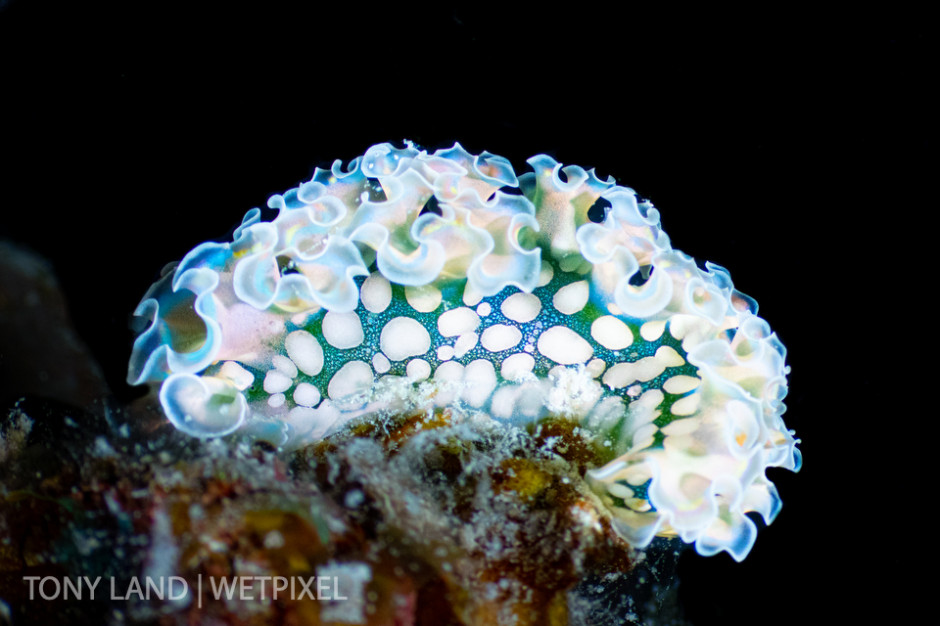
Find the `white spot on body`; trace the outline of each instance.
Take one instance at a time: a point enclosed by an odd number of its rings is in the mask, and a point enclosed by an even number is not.
[[[454,347],[445,345],[438,348],[437,352],[437,356],[440,361],[446,361],[454,357],[455,352]]]
[[[434,378],[435,380],[446,381],[458,381],[463,377],[464,369],[463,365],[454,361],[450,361],[440,365],[435,371]]]
[[[335,400],[361,392],[370,388],[373,382],[373,375],[372,368],[365,362],[358,360],[354,360],[342,366],[333,376],[328,386],[329,396]]]
[[[297,330],[289,333],[285,340],[285,351],[301,372],[313,377],[321,372],[323,364],[323,353],[322,348],[314,336],[305,330]]]
[[[615,482],[607,485],[607,491],[612,495],[618,498],[625,500],[634,496],[634,491],[626,486]]]
[[[688,416],[694,414],[698,409],[701,398],[701,394],[695,393],[677,400],[672,406],[671,409],[672,414],[678,416]]]
[[[665,396],[661,390],[657,389],[650,389],[645,392],[642,395],[637,401],[636,407],[640,407],[650,412],[648,421],[651,421],[660,415],[660,411],[656,409],[663,401]]]
[[[658,340],[664,331],[666,323],[665,321],[651,321],[641,325],[640,332],[642,338],[647,341],[650,342]]]
[[[654,361],[651,357],[646,357],[636,362],[630,363],[618,363],[608,369],[603,378],[603,382],[611,389],[619,389],[631,384],[637,380],[649,380],[662,373],[662,368],[657,367]]]
[[[467,365],[464,372],[464,380],[467,386],[462,395],[463,399],[472,406],[479,407],[483,405],[496,387],[497,381],[494,366],[489,360],[477,359]]]
[[[292,381],[291,379],[281,372],[277,370],[270,370],[267,373],[263,382],[263,388],[266,393],[273,394],[283,392],[290,388]]]
[[[571,365],[588,361],[593,354],[593,349],[587,341],[569,328],[562,326],[553,326],[541,334],[538,339],[537,348],[541,354],[557,363],[565,365]]]
[[[293,400],[298,405],[309,407],[314,407],[319,403],[321,396],[319,389],[310,383],[303,382],[298,384],[293,393]]]
[[[278,408],[284,405],[286,401],[286,396],[282,393],[277,393],[268,397],[267,404],[272,408]]]
[[[666,367],[675,367],[682,366],[685,362],[684,358],[673,348],[668,346],[662,346],[655,352],[655,358],[663,362]]]
[[[486,317],[492,312],[492,308],[490,304],[486,302],[482,302],[484,303],[479,304],[476,311],[481,317]]]
[[[522,340],[522,333],[517,327],[501,324],[496,324],[485,329],[480,340],[484,348],[491,352],[499,352],[516,346]]]
[[[373,313],[381,313],[389,306],[392,296],[392,292],[390,284],[388,280],[378,272],[373,272],[364,282],[360,291],[360,298],[364,307],[369,311]]]
[[[325,314],[322,324],[322,332],[324,337],[329,344],[338,349],[348,349],[360,346],[364,339],[364,333],[359,316],[355,312],[341,313],[330,311]]]
[[[644,512],[650,511],[652,507],[649,501],[645,499],[641,498],[631,498],[626,501],[627,506],[635,511]]]
[[[606,363],[602,359],[596,358],[591,360],[586,367],[586,370],[591,377],[595,378],[601,375],[606,367]]]
[[[408,357],[422,355],[430,349],[431,339],[427,330],[416,320],[404,317],[396,317],[388,322],[383,329],[380,336],[380,349],[391,361],[401,361]]]
[[[422,359],[414,359],[409,361],[406,367],[406,375],[411,379],[415,381],[419,381],[427,379],[431,373],[431,367],[429,363]]]
[[[553,296],[553,306],[560,312],[566,315],[570,315],[581,311],[587,303],[590,291],[588,281],[582,280],[567,285],[559,289]]]
[[[680,419],[672,422],[662,429],[663,434],[669,436],[677,436],[688,435],[696,431],[701,425],[700,420],[694,419]],[[673,414],[677,414],[675,412],[675,404],[673,407]]]
[[[686,393],[695,389],[702,383],[701,379],[693,376],[679,375],[672,377],[665,381],[663,388],[666,392],[673,394],[681,394]]]
[[[272,363],[273,367],[287,376],[292,379],[296,377],[298,373],[298,369],[294,363],[287,357],[283,355],[277,354],[272,357]]]
[[[513,321],[521,323],[529,322],[535,319],[540,313],[542,304],[538,297],[532,294],[520,292],[512,295],[505,299],[501,305],[501,310],[504,316]]]
[[[478,339],[478,334],[474,332],[470,332],[462,335],[459,337],[454,346],[454,357],[459,359],[476,346]]]
[[[633,441],[631,449],[636,450],[646,448],[653,444],[655,435],[658,429],[654,424],[650,423],[641,427],[633,433]]]
[[[390,363],[388,359],[384,354],[380,353],[376,353],[372,359],[372,363],[375,370],[379,373],[387,373],[390,369]]]
[[[532,373],[535,362],[533,357],[526,353],[516,353],[504,359],[501,368],[501,374],[504,379],[514,381],[527,376]]]
[[[441,335],[445,337],[457,336],[474,331],[480,324],[480,317],[472,310],[466,307],[461,307],[446,312],[440,315],[438,319],[438,330]]]
[[[597,319],[592,323],[591,330],[592,337],[601,345],[610,350],[621,350],[631,345],[633,341],[633,336],[629,327],[621,320],[613,316],[607,315]]]
[[[662,374],[666,368],[682,365],[684,361],[680,355],[673,349],[667,346],[661,346],[653,356],[642,358],[633,363],[626,362],[617,364],[608,369],[603,378],[603,382],[613,389],[618,389],[629,385],[635,381],[646,382]]]

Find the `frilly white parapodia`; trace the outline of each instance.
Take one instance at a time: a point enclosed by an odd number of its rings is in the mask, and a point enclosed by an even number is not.
[[[344,168],[337,160],[329,170],[317,169],[311,181],[268,200],[277,217],[263,222],[258,208],[248,212],[230,244],[200,244],[150,288],[135,313],[150,321],[135,343],[127,377],[130,383],[159,382],[162,409],[177,428],[199,438],[239,432],[292,448],[334,433],[356,417],[445,404],[458,411],[484,412],[497,420],[526,421],[552,415],[574,419],[612,448],[616,458],[586,478],[610,509],[619,532],[642,547],[658,534],[677,534],[704,555],[724,550],[740,561],[750,550],[757,530],[745,513],[758,511],[769,524],[780,509],[780,499],[763,472],[770,466],[799,470],[800,454],[781,418],[786,387],[785,349],[757,312],[756,302],[734,290],[727,270],[706,262],[704,271],[672,245],[660,226],[658,211],[631,191],[578,166],[562,166],[544,154],[528,159],[532,171],[517,177],[507,159],[490,154],[471,155],[459,145],[432,153],[380,143]]]

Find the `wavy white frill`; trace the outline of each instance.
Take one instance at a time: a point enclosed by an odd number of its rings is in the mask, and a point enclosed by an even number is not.
[[[781,419],[786,385],[785,350],[761,318],[748,314],[730,342],[721,339],[695,340],[701,329],[688,324],[683,347],[688,349],[688,361],[698,369],[699,382],[693,382],[694,389],[682,397],[684,416],[661,429],[662,442],[653,446],[651,422],[661,414],[656,404],[639,401],[627,408],[630,448],[607,466],[588,472],[588,479],[605,500],[616,498],[623,502],[614,508],[618,529],[636,545],[647,545],[657,534],[678,534],[685,542],[694,543],[698,552],[708,556],[724,549],[740,562],[750,550],[756,537],[756,526],[745,514],[756,511],[769,525],[782,506],[777,491],[764,475],[767,467],[781,467],[798,472],[802,461],[794,439]],[[635,491],[646,486],[647,498],[634,498]]]

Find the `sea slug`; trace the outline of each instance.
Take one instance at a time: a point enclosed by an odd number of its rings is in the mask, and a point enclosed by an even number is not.
[[[459,145],[430,154],[408,143],[402,148],[380,143],[349,163],[316,170],[311,180],[267,202],[277,215],[265,222],[259,209],[249,211],[230,242],[200,244],[152,286],[135,312],[148,322],[134,345],[127,378],[131,384],[159,383],[162,410],[177,428],[199,438],[239,433],[293,449],[336,433],[352,421],[388,412],[440,407],[516,425],[552,416],[572,420],[612,449],[612,461],[587,472],[586,479],[611,511],[618,531],[639,548],[660,534],[676,534],[706,556],[724,550],[740,561],[752,547],[757,529],[745,513],[758,512],[768,524],[780,510],[780,497],[764,474],[767,467],[800,468],[797,441],[782,421],[787,383],[786,349],[757,312],[757,302],[735,290],[726,269],[706,262],[703,267],[672,246],[652,205],[610,178],[539,155],[527,160],[533,171],[517,176],[507,159],[488,153],[473,156]]]

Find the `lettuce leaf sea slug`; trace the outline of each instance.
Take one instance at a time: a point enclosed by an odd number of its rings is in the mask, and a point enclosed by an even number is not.
[[[472,156],[459,145],[430,154],[408,143],[403,149],[380,143],[344,168],[339,160],[329,170],[317,169],[310,181],[268,200],[277,217],[262,222],[260,209],[249,210],[230,243],[201,243],[150,288],[135,313],[149,322],[135,343],[127,377],[131,384],[157,383],[163,412],[180,431],[202,438],[239,433],[293,449],[337,433],[351,422],[390,413],[447,407],[457,415],[518,426],[552,416],[571,420],[612,450],[610,463],[587,471],[586,480],[611,512],[617,531],[639,548],[658,535],[677,535],[706,556],[724,550],[740,561],[752,547],[757,529],[745,513],[758,512],[769,524],[782,506],[775,487],[764,475],[768,466],[799,470],[801,453],[781,418],[787,386],[784,347],[757,312],[757,302],[735,290],[726,269],[706,262],[702,270],[692,258],[672,248],[655,208],[632,191],[574,165],[563,167],[545,154],[527,160],[533,171],[517,176],[507,159],[488,153]]]

